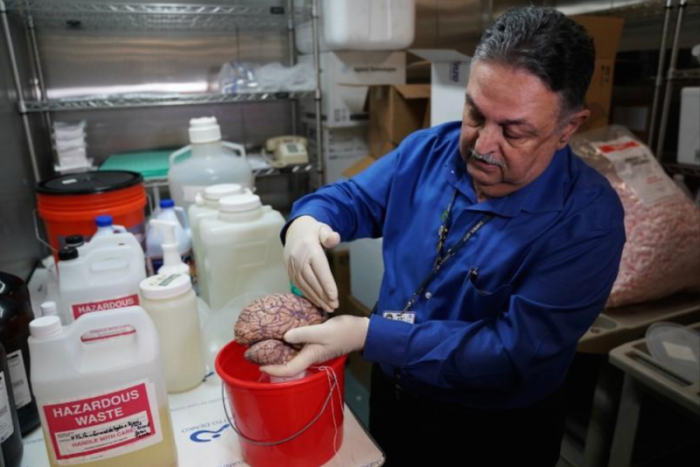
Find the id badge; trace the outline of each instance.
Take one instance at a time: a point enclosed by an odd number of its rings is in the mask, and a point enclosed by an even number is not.
[[[415,313],[409,311],[405,312],[395,311],[386,311],[382,314],[384,318],[392,320],[405,322],[409,324],[414,324],[415,320]]]

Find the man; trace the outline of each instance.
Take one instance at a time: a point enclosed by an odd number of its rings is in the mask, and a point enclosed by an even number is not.
[[[463,120],[411,134],[400,146],[354,179],[327,186],[297,202],[284,234],[287,268],[295,284],[315,303],[330,311],[338,306],[337,291],[323,249],[361,237],[384,237],[385,272],[376,311],[370,318],[338,316],[321,325],[292,330],[284,336],[289,343],[306,343],[299,356],[284,366],[263,368],[269,373],[284,376],[351,351],[363,350],[364,358],[375,363],[372,377],[370,430],[392,465],[507,465],[554,466],[558,460],[564,421],[563,383],[579,339],[602,310],[615,279],[625,238],[621,203],[607,181],[572,153],[567,142],[590,115],[582,103],[592,75],[595,53],[592,41],[581,26],[553,9],[531,7],[507,11],[484,34],[476,50],[467,87]]]

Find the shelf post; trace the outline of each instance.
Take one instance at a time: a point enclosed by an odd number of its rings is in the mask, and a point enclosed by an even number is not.
[[[666,86],[659,130],[656,154],[656,159],[661,160],[665,141],[665,137],[667,126],[673,87],[673,77],[676,68],[678,55],[679,44],[684,12],[687,4],[687,0],[681,0],[677,17],[672,46],[668,72],[667,71]]]
[[[664,19],[659,56],[659,60],[655,84],[654,94],[650,120],[649,134],[647,144],[650,148],[653,147],[654,134],[656,130],[656,126],[658,110],[662,87],[664,79],[664,71],[667,45],[668,33],[673,7],[673,0],[666,0]]]
[[[322,124],[322,99],[321,76],[320,47],[319,14],[319,0],[312,0],[312,23],[313,45],[313,51],[316,74],[315,105],[316,141],[317,159],[316,163],[318,175],[321,184],[323,184],[324,178],[324,168],[323,153],[324,155]]]
[[[11,35],[6,6],[4,1],[0,0],[0,22],[2,26],[5,38],[16,94],[18,109],[21,116],[29,153],[32,170],[35,182],[39,182],[41,178],[37,162],[36,152],[32,138],[30,125],[26,109],[16,57],[15,52],[14,42]]]

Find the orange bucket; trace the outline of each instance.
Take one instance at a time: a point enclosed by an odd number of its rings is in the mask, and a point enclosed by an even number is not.
[[[263,382],[267,377],[260,372],[259,367],[244,360],[245,347],[233,341],[223,347],[217,356],[215,364],[216,370],[223,381],[232,413],[231,426],[237,432],[244,460],[253,467],[318,467],[330,460],[340,448],[343,439],[344,377],[346,355],[318,366],[328,370],[314,367],[306,371],[310,374],[302,379],[280,383]]]
[[[112,216],[115,225],[121,225],[136,236],[142,244],[145,237],[145,208],[147,199],[142,176],[136,172],[122,171],[97,171],[77,174],[56,176],[42,181],[37,185],[37,206],[39,215],[44,223],[49,242],[54,250],[54,257],[64,245],[66,237],[77,234],[83,235],[87,241],[96,232],[95,217],[106,214]]]

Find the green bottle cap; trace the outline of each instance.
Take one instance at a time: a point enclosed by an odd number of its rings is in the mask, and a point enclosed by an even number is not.
[[[290,284],[291,292],[296,295],[305,298],[304,295],[301,290],[299,290],[290,280]]]

